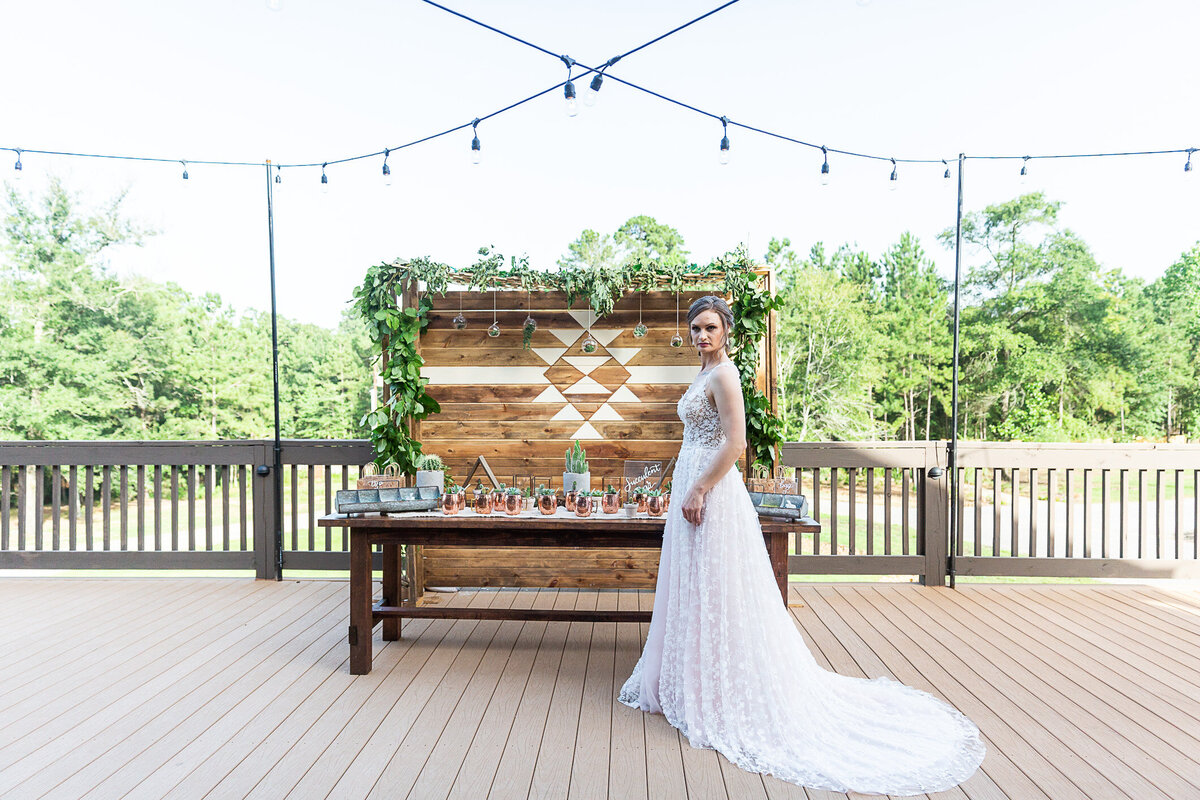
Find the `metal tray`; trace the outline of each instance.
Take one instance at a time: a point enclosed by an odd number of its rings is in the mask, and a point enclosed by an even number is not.
[[[336,491],[335,506],[337,513],[426,511],[438,508],[440,493],[440,488],[435,486],[409,487],[385,489],[343,490]]]

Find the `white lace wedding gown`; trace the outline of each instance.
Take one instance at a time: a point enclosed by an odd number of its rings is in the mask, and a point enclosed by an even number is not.
[[[681,516],[682,500],[725,439],[717,410],[704,391],[714,369],[737,367],[725,362],[698,376],[679,401],[678,412],[684,423],[683,442],[673,474],[673,502],[667,514],[652,620],[644,649],[618,700],[634,709],[662,714],[695,748],[714,749],[745,770],[774,775],[788,782],[825,790],[902,795],[945,790],[974,774],[986,751],[975,725],[956,710],[931,695],[884,677],[869,680],[844,676],[825,670],[816,662],[780,597],[756,514],[737,470],[731,469],[707,494],[701,524],[693,525]]]

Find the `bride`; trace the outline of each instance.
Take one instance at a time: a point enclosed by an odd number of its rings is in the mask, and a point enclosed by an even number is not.
[[[815,660],[781,600],[755,511],[734,464],[746,446],[744,406],[738,371],[726,352],[733,315],[723,299],[711,296],[698,299],[687,312],[692,343],[700,355],[702,369],[677,404],[684,426],[683,441],[673,475],[673,495],[684,499],[668,508],[649,636],[639,659],[618,700],[634,709],[661,714],[697,748],[715,749],[744,770],[770,774],[795,784],[834,791],[904,795],[946,790],[974,774],[986,751],[975,725],[953,708],[929,694],[884,677],[871,680],[843,676],[823,669]]]

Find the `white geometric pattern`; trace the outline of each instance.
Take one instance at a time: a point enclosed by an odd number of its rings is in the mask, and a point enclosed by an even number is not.
[[[564,360],[582,372],[586,375],[590,373],[598,367],[611,359],[606,355],[604,356],[572,356],[564,357]]]
[[[567,398],[552,384],[542,391],[532,402],[537,403],[567,402]]]
[[[638,403],[642,402],[627,386],[622,385],[612,394],[608,401],[610,403],[616,402],[629,403]]]
[[[549,365],[553,365],[567,350],[567,348],[532,348],[532,351],[545,361]]]
[[[551,329],[548,331],[561,341],[565,345],[569,347],[581,338],[583,331],[576,329]]]
[[[485,385],[546,384],[551,382],[543,374],[548,367],[508,366],[501,367],[479,366],[462,367],[456,366],[422,366],[421,371],[422,377],[428,378],[430,383],[436,386],[463,385]]]
[[[608,394],[609,390],[591,378],[586,376],[565,390],[563,394]]]
[[[606,347],[614,339],[623,332],[623,329],[606,329],[592,328],[590,332],[602,345]]]
[[[582,414],[575,406],[569,404],[565,406],[550,419],[550,421],[576,421],[585,419]]]
[[[575,439],[598,440],[603,438],[589,422],[585,422],[570,438]]]
[[[628,382],[638,384],[690,384],[695,378],[699,371],[699,365],[652,365],[648,366],[630,366],[626,367],[630,375]]]
[[[623,421],[622,417],[606,403],[595,412],[590,419],[593,421]]]
[[[643,348],[637,347],[607,347],[607,342],[605,342],[608,352],[622,365],[626,365],[631,358],[639,352]]]

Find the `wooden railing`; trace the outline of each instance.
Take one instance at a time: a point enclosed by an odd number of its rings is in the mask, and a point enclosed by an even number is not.
[[[949,552],[950,513],[947,442],[894,443],[786,443],[782,449],[782,462],[796,468],[801,487],[823,532],[797,538],[789,562],[790,572],[814,574],[917,575],[926,583],[942,584],[951,568],[958,575],[1200,577],[1196,530],[1199,513],[1200,445],[1058,445],[961,443],[958,460],[960,487],[954,553]],[[0,442],[0,568],[79,568],[252,570],[259,578],[276,576],[275,531],[282,536],[284,570],[347,570],[347,531],[317,529],[316,518],[332,510],[335,491],[354,485],[370,452],[366,441],[283,441],[282,518],[276,519],[271,440],[217,442]]]

